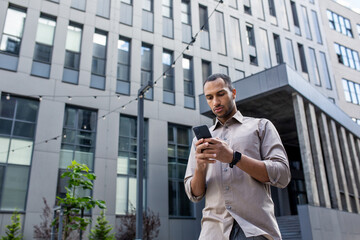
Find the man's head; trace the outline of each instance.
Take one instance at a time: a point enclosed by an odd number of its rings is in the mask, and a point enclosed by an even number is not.
[[[235,102],[236,94],[236,89],[233,88],[230,77],[224,74],[214,74],[209,76],[204,83],[204,94],[206,98],[208,104],[213,112],[222,123],[226,122],[230,118],[235,114],[237,110]]]

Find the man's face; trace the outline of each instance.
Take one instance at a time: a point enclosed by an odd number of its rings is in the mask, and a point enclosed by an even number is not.
[[[221,78],[215,79],[217,80],[207,82],[204,86],[204,94],[207,100],[208,105],[209,105],[213,112],[222,123],[226,122],[236,111],[236,107],[234,101],[236,94],[236,90],[234,89],[231,91],[225,83],[225,81]]]

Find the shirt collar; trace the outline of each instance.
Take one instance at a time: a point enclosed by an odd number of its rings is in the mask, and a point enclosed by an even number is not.
[[[240,123],[244,122],[243,121],[243,115],[239,112],[241,111],[236,111],[236,113],[229,119],[225,122],[226,123],[224,124],[229,123],[234,120],[233,119]],[[213,132],[217,127],[225,125],[221,123],[217,117],[216,120],[216,121],[214,125]]]

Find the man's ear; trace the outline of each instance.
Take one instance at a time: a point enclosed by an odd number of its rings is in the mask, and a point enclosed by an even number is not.
[[[232,92],[233,99],[236,99],[236,89],[234,88],[233,87]]]

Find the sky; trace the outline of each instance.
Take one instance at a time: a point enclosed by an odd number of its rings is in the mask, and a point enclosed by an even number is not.
[[[354,11],[360,14],[360,0],[336,0],[336,2],[337,2],[347,7],[348,7]]]

